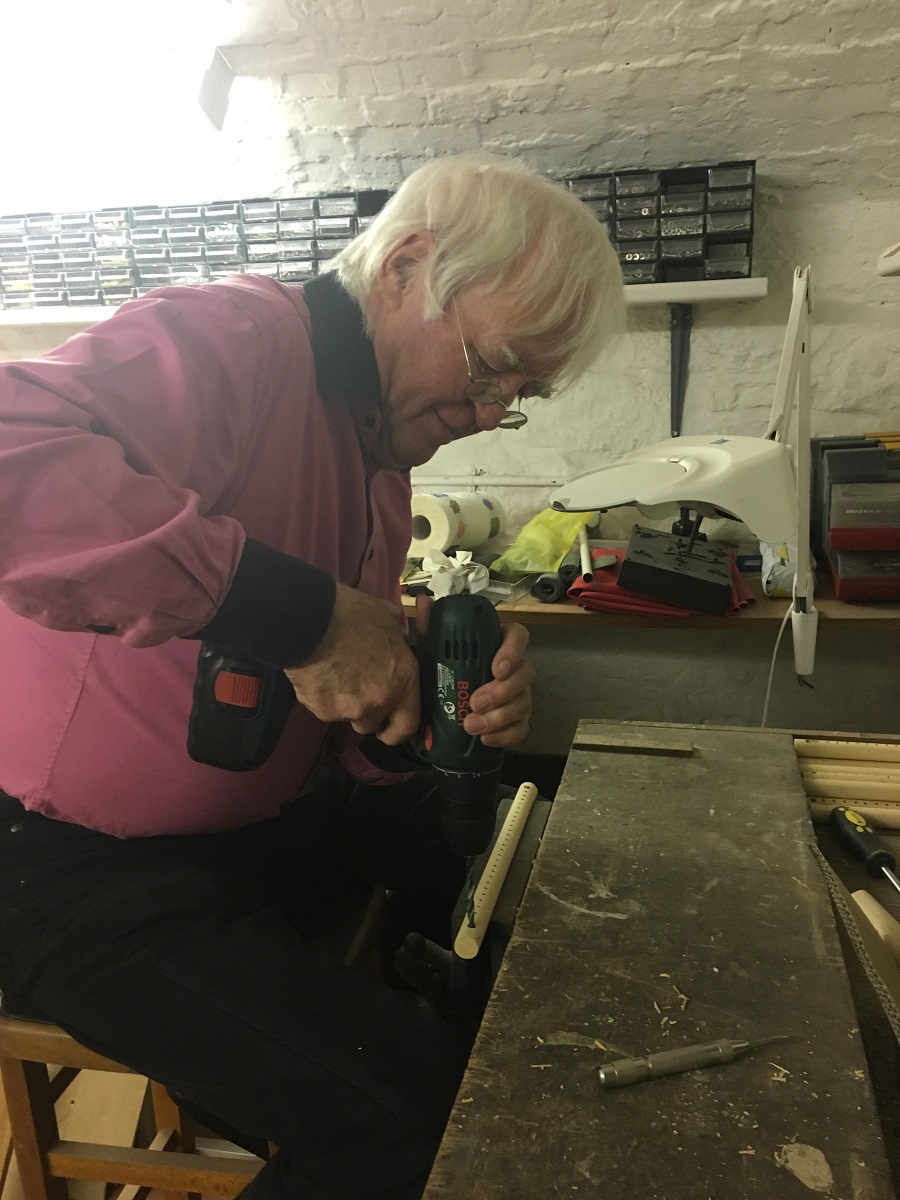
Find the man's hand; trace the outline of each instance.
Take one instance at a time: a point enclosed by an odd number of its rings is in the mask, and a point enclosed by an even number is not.
[[[387,745],[398,745],[414,735],[420,725],[420,701],[418,664],[408,645],[400,613],[392,604],[338,583],[333,615],[326,634],[313,656],[302,665],[285,671],[294,688],[298,701],[324,722],[347,720],[361,735],[375,733]]]
[[[471,698],[472,713],[465,719],[464,728],[471,735],[480,735],[485,745],[501,749],[515,746],[524,740],[528,734],[531,709],[531,685],[536,677],[534,667],[524,657],[529,639],[528,631],[523,625],[512,623],[503,627],[503,640],[492,664],[493,681],[483,685],[474,692]],[[421,596],[417,598],[416,625],[418,636],[424,635],[432,600]]]

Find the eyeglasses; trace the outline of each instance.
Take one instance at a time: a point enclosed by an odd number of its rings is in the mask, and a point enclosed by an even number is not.
[[[514,400],[521,401],[520,395],[506,399],[502,388],[497,382],[485,379],[476,378],[473,372],[468,349],[462,330],[455,297],[452,302],[465,358],[469,382],[464,391],[466,398],[475,405],[501,404],[505,411],[498,425],[500,429],[517,429],[522,427],[529,421],[527,416],[518,406],[515,410],[509,409]]]

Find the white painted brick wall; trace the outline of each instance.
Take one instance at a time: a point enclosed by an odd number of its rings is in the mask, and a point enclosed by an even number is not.
[[[0,211],[338,190],[361,186],[392,186],[432,155],[480,148],[526,156],[541,169],[558,173],[746,157],[757,157],[761,177],[754,273],[769,275],[771,294],[764,302],[696,308],[684,431],[761,432],[770,403],[795,264],[812,263],[816,290],[814,361],[816,431],[834,433],[900,425],[900,281],[877,279],[873,260],[886,245],[900,238],[900,10],[896,0],[691,0],[590,3],[586,0],[428,0],[398,5],[390,1],[209,0],[209,10],[223,20],[218,39],[240,72],[222,135],[194,123],[195,112],[154,113],[150,87],[110,100],[108,127],[90,101],[89,76],[103,60],[87,40],[74,47],[52,19],[22,40],[3,78],[21,119],[0,123],[0,161],[18,165],[0,179]],[[530,404],[531,421],[523,433],[499,433],[441,451],[426,474],[454,474],[476,463],[490,474],[566,476],[668,433],[668,310],[631,310],[627,332],[590,377],[564,397]],[[54,344],[54,333],[0,329],[0,357],[17,357]],[[41,94],[41,63],[51,60],[59,100],[49,120],[20,99]],[[545,502],[546,492],[526,490],[505,493],[517,521]],[[74,20],[69,0],[33,0],[44,15]],[[124,43],[106,56],[134,52]]]

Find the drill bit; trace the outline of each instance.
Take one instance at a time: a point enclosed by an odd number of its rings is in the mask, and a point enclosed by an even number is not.
[[[470,928],[475,928],[475,909],[474,902],[476,882],[475,881],[475,870],[476,856],[466,856],[466,862],[467,878],[466,882],[467,916],[467,923]]]

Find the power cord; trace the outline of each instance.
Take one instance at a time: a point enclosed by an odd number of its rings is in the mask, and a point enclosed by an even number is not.
[[[771,697],[776,659],[782,637],[792,611],[793,603],[788,607],[779,629],[774,648],[771,661],[765,698],[760,728],[765,728],[767,723],[769,706]]]

